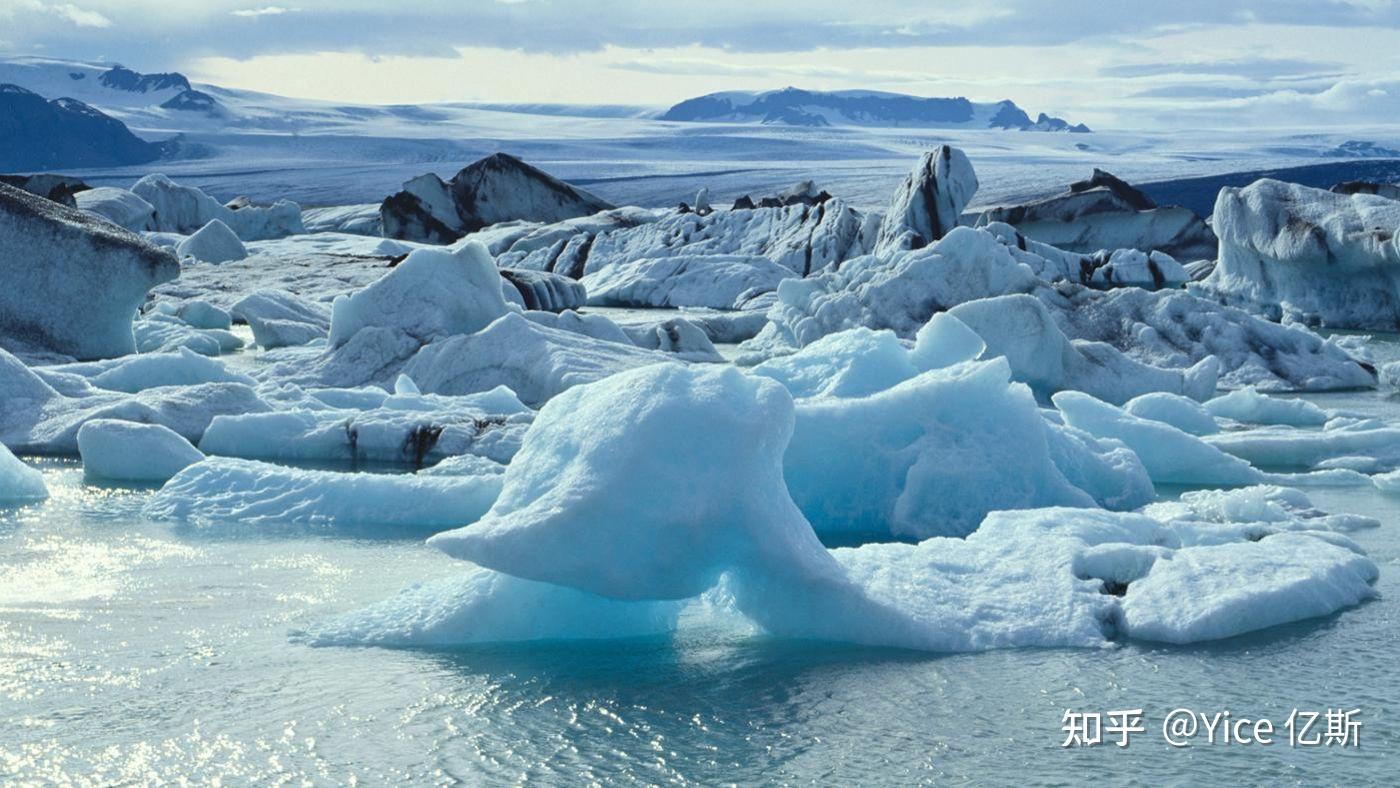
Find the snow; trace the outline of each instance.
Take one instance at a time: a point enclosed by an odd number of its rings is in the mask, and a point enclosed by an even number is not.
[[[1221,189],[1212,221],[1220,238],[1220,257],[1213,273],[1199,285],[1199,290],[1279,319],[1337,328],[1393,330],[1400,319],[1400,203],[1373,194],[1344,195],[1263,178],[1246,187]]]
[[[85,474],[91,477],[117,481],[146,482],[165,482],[186,467],[204,459],[204,455],[184,438],[166,426],[110,419],[96,419],[85,422],[76,435]]]
[[[148,229],[164,232],[193,233],[216,219],[222,221],[243,241],[271,239],[304,232],[299,205],[286,200],[280,200],[270,206],[247,206],[235,209],[223,205],[196,187],[179,185],[166,176],[158,173],[144,176],[132,186],[131,191],[153,207],[155,213]]]
[[[247,258],[247,250],[236,234],[223,222],[218,219],[211,219],[207,224],[177,245],[174,251],[182,258],[193,258],[202,262],[220,263]]]
[[[1230,455],[1196,437],[1165,423],[1138,417],[1081,392],[1063,391],[1053,396],[1052,400],[1067,424],[1100,438],[1120,440],[1136,453],[1154,482],[1186,485],[1235,486],[1264,482],[1264,475],[1247,462]]]
[[[136,351],[131,320],[150,289],[179,275],[177,259],[133,234],[89,214],[0,184],[0,281],[0,343],[17,350],[86,359],[120,356]]]
[[[948,312],[975,332],[986,342],[986,355],[1006,357],[1016,379],[1026,383],[1043,399],[1060,390],[1082,391],[1109,402],[1121,403],[1146,392],[1163,391],[1203,399],[1215,391],[1219,364],[1209,357],[1187,370],[1161,369],[1136,361],[1104,342],[1070,341],[1064,334],[1043,302],[1030,295],[1016,294],[964,302]]]
[[[123,359],[91,378],[93,384],[107,390],[134,393],[162,386],[186,386],[203,383],[230,382],[253,384],[253,379],[246,375],[229,372],[223,363],[181,347],[177,352],[144,354]]]
[[[1139,418],[1165,423],[1191,435],[1199,436],[1212,434],[1220,432],[1220,427],[1210,411],[1194,400],[1166,392],[1153,392],[1137,396],[1123,404],[1123,411]]]
[[[480,244],[468,243],[454,253],[427,249],[417,249],[377,282],[351,295],[337,299],[333,306],[329,341],[333,348],[344,346],[358,331],[369,327],[394,330],[423,344],[442,337],[475,333],[506,313],[508,309],[501,293],[501,278],[488,251]]]
[[[467,476],[423,476],[415,474],[372,474],[298,469],[257,461],[228,458],[210,458],[189,466],[173,477],[145,504],[144,512],[152,518],[174,520],[209,527],[221,525],[295,525],[328,528],[376,527],[419,532],[456,526],[474,520],[488,509],[502,487],[500,475]]]
[[[4,444],[0,442],[0,505],[5,505],[46,499],[49,494],[41,472],[30,467],[14,456]]]
[[[1321,426],[1327,422],[1328,416],[1319,406],[1305,400],[1268,397],[1249,386],[1212,399],[1203,406],[1213,416],[1251,424],[1284,425],[1303,427]]]
[[[963,151],[946,145],[925,153],[906,179],[895,191],[880,227],[874,250],[877,255],[889,255],[902,250],[919,249],[938,241],[957,227],[964,208],[976,193],[979,184],[971,163]]]
[[[780,282],[795,275],[793,271],[763,256],[709,255],[679,255],[617,263],[589,273],[582,280],[589,293],[588,303],[602,306],[669,307],[695,306],[722,309],[738,308],[755,295],[775,290]]]
[[[125,189],[99,186],[76,193],[74,197],[78,208],[97,215],[133,232],[138,232],[148,229],[154,215],[154,208],[140,197]]]

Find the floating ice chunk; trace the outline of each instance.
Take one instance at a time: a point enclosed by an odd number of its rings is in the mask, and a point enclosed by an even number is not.
[[[437,341],[424,346],[401,367],[425,392],[456,395],[485,391],[504,385],[516,393],[525,404],[538,405],[572,386],[598,380],[621,371],[668,361],[670,357],[666,354],[538,325],[519,314],[507,314],[479,332]]]
[[[416,471],[422,475],[471,476],[478,475],[504,475],[507,465],[483,456],[470,454],[449,457],[435,465]]]
[[[313,323],[249,316],[247,321],[252,331],[255,344],[263,349],[268,350],[284,347],[303,346],[327,337],[326,329]]]
[[[467,453],[481,454],[499,461],[509,461],[518,448],[531,419],[529,413],[491,414],[475,407],[445,404],[432,409],[395,408],[387,405],[371,410],[304,410],[224,416],[213,419],[199,444],[203,452],[213,455],[292,462],[393,462],[419,467],[449,456]]]
[[[42,473],[16,458],[4,444],[0,442],[0,505],[40,500],[47,498],[49,494]]]
[[[217,219],[212,219],[200,229],[178,244],[175,251],[182,258],[190,258],[209,263],[220,263],[245,259],[249,255],[240,238],[225,224]]]
[[[921,370],[939,369],[980,357],[986,350],[986,344],[980,335],[954,316],[946,312],[934,314],[925,325],[917,331],[909,360]]]
[[[1334,458],[1364,456],[1372,457],[1382,469],[1400,467],[1400,427],[1367,424],[1351,428],[1308,430],[1289,427],[1271,427],[1223,433],[1206,438],[1216,447],[1258,466],[1277,468],[1318,468],[1326,461]]]
[[[1192,538],[1195,543],[1225,541],[1256,540],[1265,535],[1290,530],[1349,531],[1380,526],[1379,521],[1372,518],[1346,514],[1330,514],[1317,509],[1302,491],[1274,485],[1258,485],[1230,490],[1201,490],[1184,493],[1178,500],[1154,503],[1144,508],[1143,513],[1164,522],[1196,522],[1213,524],[1221,527],[1202,529]]]
[[[1215,390],[1218,364],[1209,358],[1188,370],[1160,369],[1135,360],[1104,343],[1068,340],[1042,301],[1030,295],[1015,294],[964,302],[949,312],[974,331],[987,343],[986,355],[1006,357],[1017,380],[1027,383],[1043,400],[1059,390],[1078,390],[1112,403],[1121,403],[1143,393],[1161,391],[1204,399]]]
[[[183,302],[178,307],[175,314],[188,325],[198,329],[214,329],[229,330],[232,325],[231,315],[223,309],[203,300],[196,299]]]
[[[1328,614],[1375,596],[1371,586],[1377,577],[1376,564],[1354,551],[1309,534],[1283,533],[1251,542],[1195,547],[1158,559],[1146,576],[1131,583],[1122,605],[1123,629],[1130,638],[1176,643],[1190,643],[1229,637],[1260,629]]]
[[[396,380],[394,386],[394,393],[397,395],[418,395],[421,393],[418,387],[408,375],[400,374]]]
[[[500,500],[478,524],[435,536],[430,542],[452,556],[515,575],[625,599],[682,599],[707,591],[731,566],[772,563],[810,567],[816,575],[833,568],[829,557],[783,490],[781,455],[792,429],[792,401],[777,383],[729,368],[707,369],[659,365],[615,375],[592,385],[576,387],[557,396],[541,410],[526,443],[508,469]],[[626,491],[638,483],[646,487],[633,495]]]
[[[96,187],[73,194],[78,208],[97,215],[130,231],[138,232],[148,229],[154,217],[154,208],[144,200],[128,190],[112,187]]]
[[[685,318],[671,318],[658,323],[629,326],[622,329],[635,346],[674,354],[686,362],[720,362],[724,361],[705,331]]]
[[[207,459],[185,468],[162,487],[146,504],[145,513],[153,518],[181,520],[198,524],[233,523],[257,525],[286,524],[338,527],[370,526],[411,528],[416,530],[441,529],[475,520],[491,506],[501,488],[500,475],[457,476],[430,476],[414,474],[345,473],[291,468],[258,461],[218,457]]]
[[[223,222],[244,241],[272,239],[305,232],[299,205],[283,199],[270,206],[246,205],[236,209],[223,205],[196,187],[178,185],[164,174],[150,174],[137,181],[130,190],[154,208],[150,229],[170,232],[191,233],[216,219]]]
[[[706,307],[731,310],[754,295],[775,290],[780,282],[800,274],[763,256],[719,255],[676,255],[672,256],[614,263],[586,275],[583,280],[590,304],[600,306],[657,307]]]
[[[1155,499],[1156,490],[1138,455],[1119,441],[1098,439],[1086,432],[1057,422],[1047,417],[1047,444],[1052,461],[1070,484],[1089,494],[1097,505],[1115,511],[1124,511],[1138,508]]]
[[[1048,429],[1028,388],[1012,383],[1005,360],[969,363],[926,373],[874,395],[856,399],[811,399],[798,402],[795,431],[784,457],[784,476],[793,499],[818,533],[925,538],[935,535],[966,536],[991,510],[1060,505],[1094,507],[1094,497],[1068,483],[1052,458],[1046,434]]]
[[[1067,424],[1099,437],[1120,440],[1137,454],[1154,482],[1191,485],[1232,486],[1261,483],[1265,476],[1250,464],[1168,424],[1138,417],[1081,392],[1062,391],[1051,398]]]
[[[1152,392],[1135,397],[1123,405],[1124,411],[1140,418],[1166,423],[1186,433],[1198,436],[1218,433],[1220,428],[1212,415],[1197,402],[1186,397],[1164,392]]]
[[[1253,387],[1246,387],[1212,399],[1204,404],[1205,409],[1214,416],[1247,423],[1298,426],[1321,426],[1327,422],[1328,416],[1319,406],[1305,400],[1273,397],[1262,394]]]
[[[105,419],[87,421],[78,431],[77,440],[85,474],[91,477],[120,481],[149,482],[165,482],[186,467],[204,459],[204,455],[186,440],[169,428],[160,425]]]
[[[182,347],[177,352],[144,354],[124,360],[93,378],[92,382],[99,387],[110,390],[132,393],[163,386],[184,386],[204,383],[221,382],[254,383],[253,379],[245,375],[229,372],[223,364]]]
[[[1135,249],[1118,249],[1113,251],[1107,262],[1095,269],[1091,281],[1093,285],[1101,287],[1135,286],[1154,290],[1166,287],[1179,287],[1191,279],[1179,261],[1164,252],[1154,251],[1149,254]]]
[[[242,348],[244,341],[230,331],[219,329],[199,329],[190,325],[181,318],[153,311],[132,324],[137,353],[172,353],[185,348],[204,356],[215,356]]]
[[[957,226],[963,209],[976,193],[979,184],[971,163],[961,150],[945,145],[941,145],[931,151],[924,153],[916,166],[896,190],[881,225],[874,253],[878,255],[888,255],[903,250],[923,248],[946,236]]]
[[[444,647],[480,643],[627,638],[660,635],[675,629],[680,602],[623,601],[555,585],[526,580],[476,567],[459,576],[416,585],[381,603],[339,617],[294,638],[315,646],[365,645],[399,647]]]
[[[285,290],[269,289],[260,289],[252,292],[233,304],[229,310],[234,319],[249,323],[255,318],[266,320],[281,320],[311,324],[319,327],[324,331],[330,328],[330,312],[324,305],[301,297]]]
[[[180,267],[174,256],[132,233],[82,211],[0,183],[0,344],[28,353],[45,353],[85,360],[120,356],[136,351],[132,333],[132,318],[152,287],[178,277]]]
[[[330,345],[337,348],[345,344],[361,329],[371,327],[396,329],[422,343],[438,338],[477,332],[509,311],[501,292],[501,278],[488,252],[478,243],[466,243],[455,253],[429,249],[418,249],[381,279],[354,294],[336,299],[332,312]]]
[[[1277,320],[1282,318],[1333,328],[1393,330],[1400,317],[1400,212],[1400,203],[1379,196],[1362,194],[1347,196],[1270,179],[1260,179],[1245,188],[1223,188],[1216,201],[1213,223],[1220,240],[1219,260],[1212,274],[1197,287],[1216,296],[1263,312]]]
[[[752,367],[750,372],[779,381],[795,398],[824,397],[860,397],[882,391],[915,376],[920,370],[911,359],[911,353],[892,331],[860,327],[827,335],[791,355],[776,358]],[[927,348],[923,359],[937,361],[936,355]]]

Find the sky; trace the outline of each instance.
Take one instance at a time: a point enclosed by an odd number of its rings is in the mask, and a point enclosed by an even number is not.
[[[664,105],[718,90],[767,90],[791,85],[811,89],[878,89],[922,95],[1014,100],[1033,115],[1042,111],[1092,125],[1128,128],[1333,125],[1382,126],[1400,122],[1400,0],[957,0],[830,2],[600,0],[203,0],[0,0],[0,53],[118,62],[141,71],[179,70],[197,81],[286,95],[359,103],[422,103],[440,101]]]

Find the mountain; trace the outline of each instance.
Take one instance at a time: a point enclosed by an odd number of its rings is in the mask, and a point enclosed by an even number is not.
[[[49,99],[12,84],[0,84],[0,170],[9,171],[115,166],[151,162],[167,151],[167,145],[144,141],[131,132],[122,122],[72,98]]]
[[[221,116],[223,108],[214,96],[196,89],[185,75],[175,72],[145,74],[120,65],[58,60],[33,56],[0,60],[0,82],[16,84],[36,93],[52,98],[65,97],[76,99],[120,117],[128,122],[144,121],[146,115],[172,114],[176,118],[187,115]]]
[[[817,127],[842,125],[875,127],[988,128],[1086,133],[1091,130],[1082,124],[1071,125],[1067,121],[1041,114],[1035,122],[1012,101],[981,103],[962,98],[931,98],[875,91],[810,91],[789,87],[780,90],[761,92],[732,91],[711,94],[679,102],[658,117],[665,121],[754,123]]]

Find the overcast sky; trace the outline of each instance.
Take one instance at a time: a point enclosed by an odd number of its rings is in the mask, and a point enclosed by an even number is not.
[[[289,95],[368,103],[455,101],[608,103],[662,105],[709,91],[797,86],[818,89],[872,88],[926,95],[963,95],[976,100],[1012,99],[1033,114],[1042,111],[1099,126],[1388,125],[1400,124],[1400,0],[977,0],[898,2],[892,0],[775,2],[720,0],[407,0],[198,0],[0,0],[0,52],[118,62],[141,71],[178,70],[199,81]]]

